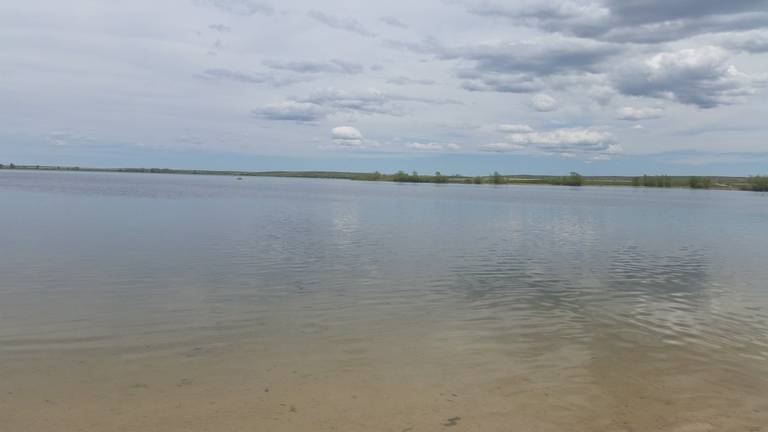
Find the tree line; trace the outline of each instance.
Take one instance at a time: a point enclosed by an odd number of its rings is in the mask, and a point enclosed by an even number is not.
[[[675,177],[668,175],[644,175],[640,177],[632,177],[632,185],[636,187],[672,188],[673,187],[689,187],[695,189],[707,189],[711,188],[713,183],[711,178],[702,176],[679,177]]]
[[[376,172],[366,179],[371,180],[387,180],[397,182],[422,183],[453,183],[476,184],[492,184],[499,185],[516,183],[561,185],[570,186],[582,186],[584,183],[584,177],[575,172],[571,172],[568,176],[556,177],[558,176],[551,176],[521,180],[521,179],[503,175],[498,172],[494,172],[487,176],[476,176],[472,177],[462,176],[457,174],[449,176],[443,175],[439,170],[432,175],[423,175],[415,171],[408,173],[401,170],[392,175],[387,175]]]
[[[768,175],[745,177],[672,176],[668,175],[646,175],[634,177],[584,177],[575,171],[563,176],[502,175],[498,171],[485,176],[465,176],[458,174],[446,175],[437,170],[434,174],[419,174],[416,170],[409,173],[401,170],[393,174],[385,174],[378,171],[372,172],[302,171],[266,171],[260,172],[238,171],[219,171],[184,169],[154,168],[94,168],[70,166],[20,165],[12,163],[0,164],[1,169],[47,170],[142,173],[256,176],[342,179],[370,181],[386,181],[420,183],[431,183],[496,184],[543,184],[568,186],[597,185],[608,185],[665,188],[677,187],[681,188],[708,189],[714,187],[725,189],[738,189],[751,191],[768,192]]]

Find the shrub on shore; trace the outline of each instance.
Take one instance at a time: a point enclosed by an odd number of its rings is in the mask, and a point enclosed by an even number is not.
[[[693,176],[689,178],[689,186],[694,189],[709,189],[711,186],[711,178],[706,177]]]
[[[641,177],[634,177],[632,180],[632,185],[638,187],[649,187],[668,188],[672,187],[672,177],[668,175],[662,175],[652,176],[644,175]]]
[[[753,176],[749,178],[749,190],[763,192],[768,192],[768,176]]]
[[[549,179],[549,184],[555,185],[574,186],[583,186],[584,182],[583,176],[576,172],[571,172],[570,175],[562,177],[556,177]]]

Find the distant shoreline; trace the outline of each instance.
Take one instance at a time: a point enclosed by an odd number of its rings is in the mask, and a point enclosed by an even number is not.
[[[0,164],[0,170],[7,171],[17,170],[30,171],[129,173],[201,175],[245,177],[267,177],[337,179],[361,181],[383,181],[413,183],[459,184],[518,184],[580,186],[607,186],[708,189],[731,190],[766,191],[768,178],[764,177],[708,176],[582,176],[574,172],[567,176],[514,174],[503,174],[495,173],[485,176],[444,175],[439,172],[426,175],[414,172],[409,174],[402,171],[394,174],[386,174],[375,172],[307,171],[249,171],[227,170],[203,170],[156,168],[107,168],[68,166]]]

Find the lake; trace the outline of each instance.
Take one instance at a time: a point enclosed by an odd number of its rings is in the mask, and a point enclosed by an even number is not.
[[[582,187],[403,184],[330,180],[136,174],[29,172],[0,170],[0,430],[6,431],[540,431],[693,431],[768,431],[768,195],[748,192]]]

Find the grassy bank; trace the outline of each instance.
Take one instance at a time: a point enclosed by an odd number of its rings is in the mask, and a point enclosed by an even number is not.
[[[583,176],[574,172],[564,176],[538,175],[512,175],[495,172],[486,176],[466,176],[458,174],[446,175],[439,172],[432,174],[421,174],[415,171],[408,173],[401,171],[391,174],[376,172],[304,171],[263,171],[193,170],[158,168],[102,168],[67,166],[26,165],[0,164],[0,170],[76,171],[89,172],[110,172],[233,176],[240,177],[282,177],[355,180],[360,181],[385,181],[415,183],[458,184],[527,184],[577,186],[616,186],[666,188],[683,188],[737,190],[768,191],[768,176],[733,177],[717,176],[672,176],[668,175],[642,176]]]

